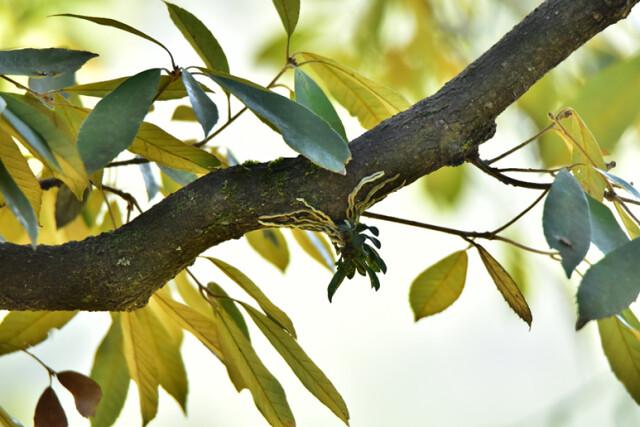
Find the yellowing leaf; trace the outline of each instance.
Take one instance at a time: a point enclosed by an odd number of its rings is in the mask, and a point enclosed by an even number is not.
[[[38,180],[31,170],[26,160],[10,136],[5,133],[4,131],[0,130],[0,160],[24,195],[29,201],[37,217],[39,216],[42,192]]]
[[[620,217],[627,231],[633,240],[634,239],[640,237],[640,227],[629,215],[620,204],[618,201],[615,201],[614,204],[618,214]]]
[[[291,229],[292,234],[297,242],[303,250],[319,263],[324,266],[333,273],[335,264],[335,258],[330,244],[322,233],[305,230],[295,229]]]
[[[110,80],[87,84],[72,86],[62,90],[72,94],[94,97],[98,97],[102,98],[111,92],[117,87],[121,85],[128,77],[123,77]],[[186,90],[181,80],[168,76],[160,76],[159,88],[165,88],[158,97],[157,100],[171,100],[183,98],[187,96]],[[207,92],[211,92],[211,90],[202,85]]]
[[[0,425],[4,427],[23,427],[23,425],[21,424],[8,413],[0,406]]]
[[[373,127],[382,121],[410,107],[406,99],[391,89],[376,83],[368,79],[354,71],[328,58],[308,52],[303,52],[296,54],[297,63],[304,65],[308,64],[336,100],[348,110],[350,114],[358,118],[362,126],[368,129]]]
[[[139,311],[125,312],[121,313],[121,323],[123,335],[123,342],[124,354],[130,376],[136,383],[138,388],[143,425],[147,424],[156,416],[158,404],[159,371],[157,365],[157,355],[154,350],[154,342],[149,323],[146,316]]]
[[[212,257],[204,257],[209,260],[227,275],[231,279],[235,282],[257,302],[267,315],[278,323],[295,337],[296,333],[292,322],[287,315],[270,301],[254,282],[238,269],[223,261]]]
[[[242,305],[258,327],[291,368],[305,387],[337,416],[348,425],[349,415],[346,404],[337,390],[326,376],[307,355],[295,339],[276,323],[260,312],[247,304]]]
[[[466,251],[458,251],[441,260],[418,275],[411,285],[410,294],[410,301],[416,321],[424,317],[435,314],[444,310],[456,301],[460,295],[464,287],[466,278],[468,259]]]
[[[486,268],[500,292],[509,305],[521,319],[522,319],[531,327],[532,315],[526,300],[516,284],[509,274],[496,259],[491,256],[482,246],[477,245],[478,252]]]
[[[274,5],[280,17],[284,27],[289,37],[293,34],[299,18],[300,8],[300,0],[273,0]]]
[[[212,316],[212,312],[211,307],[208,302],[204,299],[203,295],[197,290],[195,285],[189,280],[187,273],[183,270],[174,278],[177,290],[180,296],[189,307],[206,316]]]
[[[289,263],[289,252],[287,243],[281,231],[274,228],[257,230],[245,234],[246,239],[252,248],[266,260],[275,266],[280,270],[284,272]]]
[[[75,311],[12,311],[5,317],[0,325],[0,355],[28,348],[45,340],[53,329],[60,329],[74,317],[76,313]]]

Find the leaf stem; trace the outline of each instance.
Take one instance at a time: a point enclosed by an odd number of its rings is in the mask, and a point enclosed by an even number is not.
[[[545,133],[550,130],[554,127],[555,123],[552,123],[547,126],[531,137],[513,148],[485,162],[488,166],[502,159],[523,148],[530,143],[534,141]]]
[[[29,351],[25,349],[22,349],[22,353],[23,352],[28,355],[44,368],[47,372],[49,376],[49,381],[51,386],[52,378],[56,375],[56,371],[54,370],[45,363],[39,358],[35,355]]]

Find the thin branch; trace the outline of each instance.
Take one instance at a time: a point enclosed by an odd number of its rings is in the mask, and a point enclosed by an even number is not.
[[[129,206],[133,206],[141,213],[143,212],[135,197],[131,194],[125,191],[103,184],[101,187],[103,190],[116,195],[123,199]]]
[[[511,149],[485,162],[488,166],[502,159],[523,148],[530,143],[534,141],[548,131],[554,127],[554,123],[552,123],[546,127],[533,136]]]
[[[11,83],[18,88],[26,91],[37,96],[39,95],[31,89],[24,85],[11,78],[4,75],[0,75],[0,79],[1,78]]]
[[[138,157],[131,159],[122,161],[118,161],[112,162],[103,167],[106,168],[119,167],[121,166],[136,165],[141,164],[150,163],[150,160],[144,158]]]
[[[473,158],[468,161],[480,169],[480,170],[493,177],[505,184],[523,188],[535,189],[540,190],[545,190],[551,187],[551,183],[537,183],[519,180],[508,176],[503,174],[497,169],[490,166],[485,162],[478,158]]]
[[[550,189],[545,189],[539,196],[535,201],[522,211],[511,220],[491,232],[492,234],[496,235],[502,231],[503,231],[512,225],[520,219],[532,209],[545,197],[549,190]]]
[[[44,368],[47,372],[49,376],[49,381],[51,385],[52,379],[56,374],[56,371],[54,370],[35,355],[29,351],[25,349],[22,349],[22,353],[23,352],[28,355]]]

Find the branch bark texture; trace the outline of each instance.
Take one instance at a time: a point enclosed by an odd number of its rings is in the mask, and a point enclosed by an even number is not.
[[[388,178],[399,174],[398,182],[409,183],[446,165],[457,165],[476,154],[478,146],[494,134],[495,118],[547,72],[596,34],[624,17],[639,0],[546,0],[496,44],[436,93],[358,137],[350,145],[354,159],[348,164],[346,177],[319,169],[301,157],[248,166],[238,166],[218,171],[203,177],[165,199],[130,223],[113,232],[58,246],[39,246],[35,248],[7,243],[0,244],[0,309],[21,310],[130,310],[144,305],[151,294],[208,248],[260,227],[257,217],[284,213],[300,207],[297,197],[304,199],[336,220],[343,218],[348,194],[363,177],[382,170]]]

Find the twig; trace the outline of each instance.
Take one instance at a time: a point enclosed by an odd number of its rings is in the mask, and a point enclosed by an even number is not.
[[[495,178],[501,182],[508,185],[512,185],[518,187],[533,189],[543,190],[547,190],[552,185],[549,183],[537,183],[519,180],[508,176],[503,174],[497,169],[490,166],[485,162],[478,158],[473,158],[468,161],[487,174]]]
[[[112,163],[110,163],[103,167],[105,168],[117,167],[124,166],[142,164],[148,163],[151,161],[150,160],[143,158],[138,157],[127,160],[111,162]]]
[[[490,232],[495,235],[499,233],[512,225],[520,219],[527,213],[532,209],[545,197],[549,190],[550,189],[545,189],[535,201],[512,219],[500,227]]]
[[[44,368],[47,372],[49,376],[49,381],[51,385],[52,379],[56,374],[56,371],[54,370],[45,363],[39,358],[29,351],[25,349],[22,349],[22,353],[23,352],[28,355]]]
[[[511,149],[485,162],[488,165],[492,164],[500,160],[521,149],[541,136],[548,131],[554,127],[554,123],[552,123],[546,127],[533,136]]]

